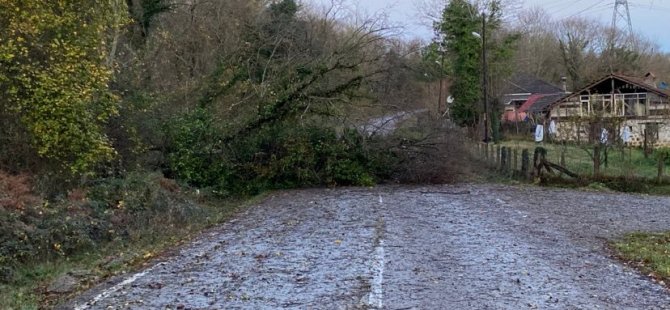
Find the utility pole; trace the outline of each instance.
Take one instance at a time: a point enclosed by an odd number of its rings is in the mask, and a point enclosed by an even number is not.
[[[441,41],[439,45],[438,50],[439,51],[441,55],[440,68],[440,74],[439,93],[438,97],[437,112],[438,116],[442,115],[441,108],[443,100],[442,101],[443,93],[444,69],[445,53],[446,52],[444,48],[444,41]]]
[[[483,71],[482,88],[483,92],[484,114],[484,142],[488,143],[490,139],[489,136],[489,122],[488,99],[488,73],[487,50],[487,31],[486,14],[482,12],[482,53]]]

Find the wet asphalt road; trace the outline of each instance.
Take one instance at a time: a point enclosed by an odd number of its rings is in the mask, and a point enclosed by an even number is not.
[[[233,220],[209,232],[174,255],[140,273],[126,276],[121,283],[106,284],[83,295],[68,306],[78,309],[670,309],[670,294],[668,290],[611,258],[606,248],[606,240],[634,230],[670,230],[670,198],[662,198],[495,185],[459,185],[424,187],[384,187],[369,189],[306,190],[280,193],[241,213]]]

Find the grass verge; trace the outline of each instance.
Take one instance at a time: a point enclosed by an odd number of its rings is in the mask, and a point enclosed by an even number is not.
[[[615,251],[617,256],[642,272],[650,276],[658,281],[662,284],[670,287],[670,232],[658,233],[652,233],[637,232],[626,235],[622,238],[611,243],[612,247]]]
[[[641,150],[636,148],[623,150],[617,149],[611,149],[608,158],[609,164],[601,167],[601,176],[593,177],[593,163],[585,149],[579,146],[569,144],[565,145],[548,143],[537,144],[533,142],[521,140],[504,141],[500,145],[520,151],[524,149],[529,150],[532,162],[533,150],[540,145],[548,151],[548,160],[555,163],[561,163],[561,153],[565,154],[565,167],[578,174],[581,178],[575,179],[560,175],[545,175],[539,185],[563,188],[570,188],[593,191],[610,191],[628,193],[636,193],[653,195],[670,196],[670,178],[666,177],[659,181],[657,177],[658,169],[656,155],[651,155],[647,158]],[[519,167],[522,163],[516,162]]]
[[[197,236],[204,230],[222,222],[230,217],[236,210],[257,200],[222,200],[210,195],[186,188],[180,187],[159,175],[149,174],[108,181],[86,190],[87,198],[65,199],[51,204],[17,209],[2,209],[0,220],[7,231],[0,241],[0,272],[5,273],[0,284],[0,309],[48,309],[111,277],[142,268],[152,260],[176,248]],[[67,277],[77,282],[63,293],[53,287],[53,281]]]
[[[606,165],[604,161],[601,167],[602,176],[611,177],[644,178],[653,179],[657,178],[657,158],[653,155],[645,156],[643,150],[636,148],[627,148],[623,150],[619,149],[610,149]],[[514,140],[501,143],[502,146],[510,147],[518,150],[527,149],[531,152],[531,157],[534,149],[538,146],[544,147],[548,152],[548,160],[557,163],[561,163],[561,154],[564,153],[565,163],[566,168],[578,174],[587,176],[593,174],[593,162],[588,152],[593,151],[588,147],[569,144],[564,145],[556,143],[543,143],[539,144],[529,141],[522,141]]]

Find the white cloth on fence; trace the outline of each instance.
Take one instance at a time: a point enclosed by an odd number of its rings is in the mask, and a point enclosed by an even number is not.
[[[551,120],[548,131],[551,136],[556,135],[558,132],[556,122],[553,120]]]
[[[630,143],[632,139],[632,134],[631,130],[629,126],[624,126],[621,133],[621,138],[624,143]]]
[[[538,125],[536,126],[535,135],[535,142],[542,142],[544,139],[544,125]]]

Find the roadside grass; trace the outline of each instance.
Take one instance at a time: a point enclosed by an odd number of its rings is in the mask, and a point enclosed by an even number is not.
[[[0,309],[48,309],[111,277],[142,268],[152,260],[173,250],[197,236],[203,231],[230,218],[238,209],[262,199],[261,195],[247,201],[232,199],[223,200],[207,194],[197,194],[192,190],[183,187],[174,193],[174,188],[164,189],[154,183],[165,182],[164,178],[153,175],[137,177],[150,185],[140,186],[136,189],[142,196],[142,210],[130,212],[132,208],[141,206],[133,204],[134,199],[131,187],[120,187],[120,191],[128,201],[123,214],[109,217],[109,221],[118,227],[111,240],[103,239],[97,240],[90,246],[73,247],[70,252],[54,254],[35,246],[29,250],[33,257],[12,263],[9,268],[3,268],[4,272],[11,272],[10,280],[0,281]],[[78,283],[73,291],[61,294],[49,293],[47,289],[53,281],[69,274],[75,276]],[[75,218],[82,231],[94,230],[94,222],[108,220],[101,214],[84,216],[92,224],[81,224],[80,218]],[[58,213],[58,218],[64,218],[63,214]],[[14,246],[6,243],[0,246]],[[78,245],[84,243],[72,243]]]
[[[644,153],[641,149],[635,148],[627,148],[623,150],[619,149],[610,149],[609,151],[607,167],[604,163],[601,166],[601,172],[603,176],[614,177],[646,178],[653,179],[657,178],[657,161],[654,155],[645,158]],[[566,168],[580,175],[588,176],[593,174],[593,163],[587,149],[573,144],[569,144],[565,145],[547,142],[536,144],[535,142],[522,140],[511,140],[500,143],[503,146],[510,147],[518,150],[527,149],[532,153],[535,148],[539,146],[544,147],[548,152],[548,160],[558,164],[560,161],[561,152],[565,151],[565,160]]]
[[[666,285],[670,285],[670,232],[658,233],[635,232],[627,235],[620,239],[613,241],[611,245],[621,259],[628,262],[642,272],[651,276]]]
[[[581,177],[575,179],[560,175],[546,175],[539,181],[541,186],[546,186],[577,189],[591,191],[611,191],[629,193],[636,193],[652,195],[670,196],[670,175],[666,174],[662,180],[658,181],[658,164],[656,154],[652,154],[646,158],[642,150],[637,148],[615,149],[610,149],[608,156],[608,165],[602,164],[601,169],[601,174],[598,178],[593,176],[593,164],[589,154],[584,147],[572,144],[541,143],[520,139],[502,141],[498,146],[511,148],[518,151],[519,156],[522,150],[527,149],[530,153],[532,161],[533,152],[537,146],[547,149],[547,156],[548,160],[557,164],[561,164],[561,153],[565,153],[565,167]],[[517,159],[517,166],[521,168],[520,155]],[[502,182],[509,178],[509,174],[501,177]],[[496,181],[494,177],[491,181]]]
[[[210,205],[202,207],[207,217],[192,217],[190,225],[178,227],[155,227],[160,233],[148,229],[137,234],[137,240],[124,240],[111,243],[102,248],[75,255],[33,264],[27,264],[19,267],[16,272],[16,279],[10,284],[0,284],[0,298],[3,302],[3,309],[36,309],[49,308],[108,278],[141,268],[147,263],[166,252],[173,250],[197,236],[204,230],[227,219],[242,203],[220,202],[217,206]],[[73,271],[82,271],[86,273],[79,281],[79,285],[75,291],[65,294],[50,294],[47,290],[47,286],[58,277],[65,275]]]

